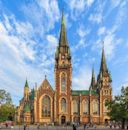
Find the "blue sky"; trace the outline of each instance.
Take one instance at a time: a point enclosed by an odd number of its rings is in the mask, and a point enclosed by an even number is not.
[[[30,88],[34,87],[36,81],[39,88],[46,74],[49,81],[54,89],[54,56],[56,47],[58,43],[60,29],[61,17],[62,9],[64,8],[65,17],[67,32],[68,41],[71,49],[72,58],[73,74],[73,78],[72,89],[88,89],[90,84],[92,66],[94,65],[95,73],[96,77],[99,72],[101,57],[102,40],[104,41],[105,55],[106,55],[107,65],[112,76],[113,81],[112,86],[114,95],[119,94],[121,86],[128,84],[128,54],[127,56],[128,44],[128,0],[69,0],[71,1],[63,0],[21,0],[0,0],[0,89],[4,89],[11,93],[14,102],[17,106],[19,101],[23,95],[23,90],[26,78],[27,77]]]

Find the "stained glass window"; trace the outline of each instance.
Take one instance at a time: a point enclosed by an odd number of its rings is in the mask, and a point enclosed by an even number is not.
[[[73,113],[78,113],[78,101],[74,100],[73,103]]]
[[[61,110],[62,112],[66,112],[66,100],[63,98],[62,97],[61,104]]]
[[[106,112],[108,111],[108,107],[106,106],[105,105],[105,104],[107,100],[106,98],[103,103],[104,108],[103,108],[105,113]]]
[[[99,107],[98,102],[99,101],[95,100],[93,102],[93,114],[98,114],[99,110]]]
[[[50,117],[51,113],[51,102],[50,97],[46,95],[46,97],[45,95],[42,101],[42,116],[45,117]]]
[[[66,90],[66,77],[64,73],[61,75],[61,92],[65,92]]]
[[[84,101],[83,104],[83,112],[84,114],[88,114],[88,110],[89,104],[88,106],[88,101]]]

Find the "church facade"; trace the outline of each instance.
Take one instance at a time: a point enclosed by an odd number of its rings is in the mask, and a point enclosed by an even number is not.
[[[39,87],[35,86],[35,88],[30,91],[27,79],[24,88],[24,95],[22,99],[21,99],[18,107],[17,108],[16,117],[16,121],[19,123],[24,123],[24,122],[33,124],[36,123],[44,124],[45,123],[49,124],[54,123],[58,124],[73,123],[90,123],[88,122],[99,124],[107,122],[110,119],[107,113],[109,111],[105,105],[106,100],[111,100],[112,98],[112,87],[111,85],[112,81],[111,76],[108,70],[106,62],[104,48],[102,48],[102,52],[100,70],[98,75],[95,79],[94,69],[92,69],[92,75],[91,82],[89,88],[89,90],[72,90],[72,66],[70,48],[67,40],[65,23],[63,14],[62,13],[61,29],[60,34],[59,43],[56,49],[55,56],[54,77],[55,75],[55,91],[52,87],[46,77],[45,78],[42,83]]]

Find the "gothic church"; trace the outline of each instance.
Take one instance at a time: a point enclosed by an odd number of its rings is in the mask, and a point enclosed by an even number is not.
[[[46,123],[49,124],[54,123],[58,124],[73,123],[90,123],[88,122],[99,124],[103,123],[109,120],[109,116],[107,116],[107,112],[108,110],[106,106],[105,105],[105,101],[107,100],[111,100],[112,98],[112,88],[111,83],[112,81],[111,76],[108,70],[106,62],[104,48],[102,48],[102,52],[100,70],[96,81],[95,77],[94,70],[92,70],[92,75],[91,82],[89,88],[89,90],[72,90],[72,66],[70,48],[67,40],[65,23],[64,19],[64,15],[62,13],[61,29],[60,34],[59,43],[56,49],[55,58],[54,74],[55,76],[55,91],[52,87],[46,77],[45,78],[40,86],[36,87],[30,91],[27,79],[24,88],[24,95],[22,99],[21,99],[18,108],[17,106],[16,119],[18,123],[23,123],[25,123],[24,122],[32,124],[38,123],[42,124]]]

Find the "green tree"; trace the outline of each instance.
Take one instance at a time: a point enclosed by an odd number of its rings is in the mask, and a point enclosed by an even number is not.
[[[6,104],[11,104],[12,102],[12,101],[10,93],[9,93],[2,89],[0,89],[0,105],[4,104],[8,103]]]
[[[14,121],[15,113],[15,106],[11,104],[3,104],[2,106],[1,104],[0,111],[0,122],[8,120],[13,121]]]
[[[111,101],[106,102],[106,106],[108,106],[108,108],[110,111],[108,113],[109,117],[110,115],[111,120],[120,121],[122,122],[122,129],[124,129],[125,125],[125,121],[128,121],[128,87],[122,87],[121,92],[121,94],[117,96],[115,96],[115,98]]]
[[[15,112],[15,107],[12,103],[12,101],[10,93],[9,93],[4,90],[0,90],[0,122],[4,121],[9,120],[13,121],[14,120]]]

